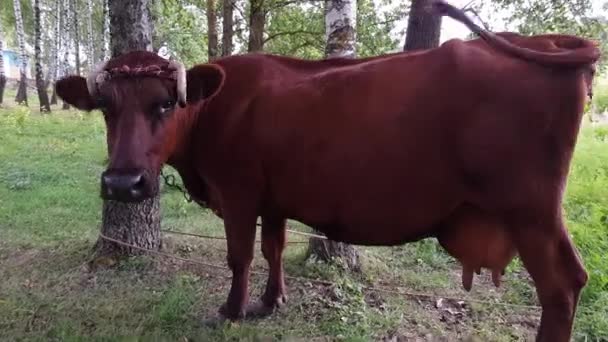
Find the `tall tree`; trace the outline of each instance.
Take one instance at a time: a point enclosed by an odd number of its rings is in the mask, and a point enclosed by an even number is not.
[[[249,52],[263,51],[264,41],[264,37],[263,37],[265,25],[266,17],[266,13],[265,9],[264,0],[250,0],[249,34],[248,49]]]
[[[35,64],[35,78],[38,96],[39,97],[40,109],[41,112],[51,112],[48,96],[46,89],[46,85],[44,80],[41,59],[41,31],[40,0],[34,0],[35,36],[35,54],[34,58]]]
[[[71,16],[72,12],[70,11],[69,0],[56,0],[61,2],[61,16],[62,22],[65,32],[65,36],[62,37],[62,49],[63,55],[62,68],[62,75],[68,75],[70,71],[69,58],[71,43],[70,35],[72,22]],[[66,110],[70,108],[69,104],[64,101],[63,104],[62,109]]]
[[[234,32],[233,13],[235,2],[235,0],[223,0],[222,7],[222,56],[228,56],[232,54],[233,48],[233,36]]]
[[[13,0],[14,14],[15,14],[16,30],[18,41],[20,53],[20,79],[18,89],[15,100],[18,103],[27,105],[27,55],[25,45],[25,34],[20,0]]]
[[[110,41],[110,28],[109,7],[108,0],[102,0],[103,4],[102,13],[103,20],[102,45],[102,51],[101,56],[104,61],[108,60],[110,56],[109,39]]]
[[[75,65],[77,75],[81,75],[81,70],[80,47],[80,36],[79,13],[77,8],[77,4],[78,4],[76,0],[70,0],[70,6],[73,23],[72,24],[72,36],[74,45]]]
[[[206,15],[207,19],[208,41],[208,58],[210,62],[215,59],[219,56],[218,43],[217,18],[216,8],[216,4],[215,0],[206,0]]]
[[[333,58],[337,57],[352,58],[356,58],[356,24],[357,4],[356,0],[325,0],[326,47],[325,52],[327,58]],[[360,270],[360,264],[359,255],[355,246],[335,241],[310,238],[309,253],[324,261],[330,261],[335,258],[341,259],[349,269],[356,271]]]
[[[420,49],[427,49],[439,46],[440,38],[442,17],[429,10],[431,4],[433,0],[412,0],[412,3],[409,15],[404,47],[404,51],[410,51]]]
[[[6,83],[6,78],[4,69],[3,50],[3,40],[2,31],[0,27],[0,106],[3,102],[3,99],[4,91]]]
[[[104,201],[102,213],[102,233],[106,236],[120,240],[139,247],[156,250],[160,249],[161,244],[160,227],[160,196],[156,196],[139,203],[124,203],[113,201]],[[135,50],[143,50],[152,51],[152,23],[150,19],[149,0],[109,0],[110,32],[110,44],[113,57]],[[139,251],[131,248],[126,248],[100,238],[96,244],[96,251],[93,263],[100,260],[115,259],[120,256],[139,254]]]
[[[51,69],[49,73],[50,82],[54,85],[60,73],[60,64],[61,48],[62,36],[60,35],[61,21],[62,16],[61,7],[61,1],[57,0],[55,2],[55,6],[54,39],[53,43]],[[51,106],[57,104],[57,96],[55,87],[53,85],[52,90],[52,94],[50,102]]]
[[[95,51],[93,43],[93,1],[89,0],[87,2],[87,12],[86,16],[87,22],[87,61],[88,69],[90,70],[94,67],[95,63]]]

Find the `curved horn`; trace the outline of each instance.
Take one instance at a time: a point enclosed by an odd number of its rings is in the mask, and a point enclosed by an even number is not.
[[[176,61],[169,61],[169,67],[175,70],[176,74],[178,103],[180,107],[185,107],[187,102],[187,90],[186,71],[184,65]]]
[[[105,67],[107,62],[100,62],[89,74],[87,78],[87,87],[90,95],[94,97],[95,97],[97,93],[97,89],[98,85],[104,81],[105,77],[101,79],[98,79],[100,74],[103,70]]]

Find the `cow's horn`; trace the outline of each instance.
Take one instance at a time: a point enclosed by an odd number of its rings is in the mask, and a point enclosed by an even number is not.
[[[87,87],[90,95],[94,97],[97,95],[97,91],[99,83],[103,82],[105,78],[99,79],[100,74],[103,70],[105,67],[107,62],[100,62],[89,74],[88,78],[87,79]]]
[[[170,61],[169,66],[176,71],[177,91],[178,103],[181,107],[185,107],[187,102],[187,90],[186,71],[184,65],[176,61]]]

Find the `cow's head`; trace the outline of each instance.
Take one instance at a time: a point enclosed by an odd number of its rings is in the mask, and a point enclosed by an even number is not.
[[[103,63],[88,75],[86,79],[79,76],[67,76],[56,83],[57,94],[66,102],[81,110],[90,111],[99,108],[103,113],[107,130],[107,145],[109,156],[109,164],[101,177],[101,196],[106,199],[128,202],[140,201],[156,195],[158,191],[158,176],[163,165],[172,155],[185,134],[183,121],[189,119],[184,117],[192,114],[192,109],[185,105],[209,99],[219,92],[223,85],[224,77],[223,69],[217,65],[207,64],[198,65],[186,71],[182,64],[164,59],[153,53],[142,51],[135,51],[115,58]]]

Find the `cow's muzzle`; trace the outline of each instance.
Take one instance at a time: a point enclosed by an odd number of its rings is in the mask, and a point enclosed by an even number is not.
[[[106,200],[113,200],[123,202],[138,202],[153,196],[155,191],[152,183],[149,178],[148,173],[141,169],[131,169],[127,170],[109,169],[102,173],[101,178],[101,197]]]

